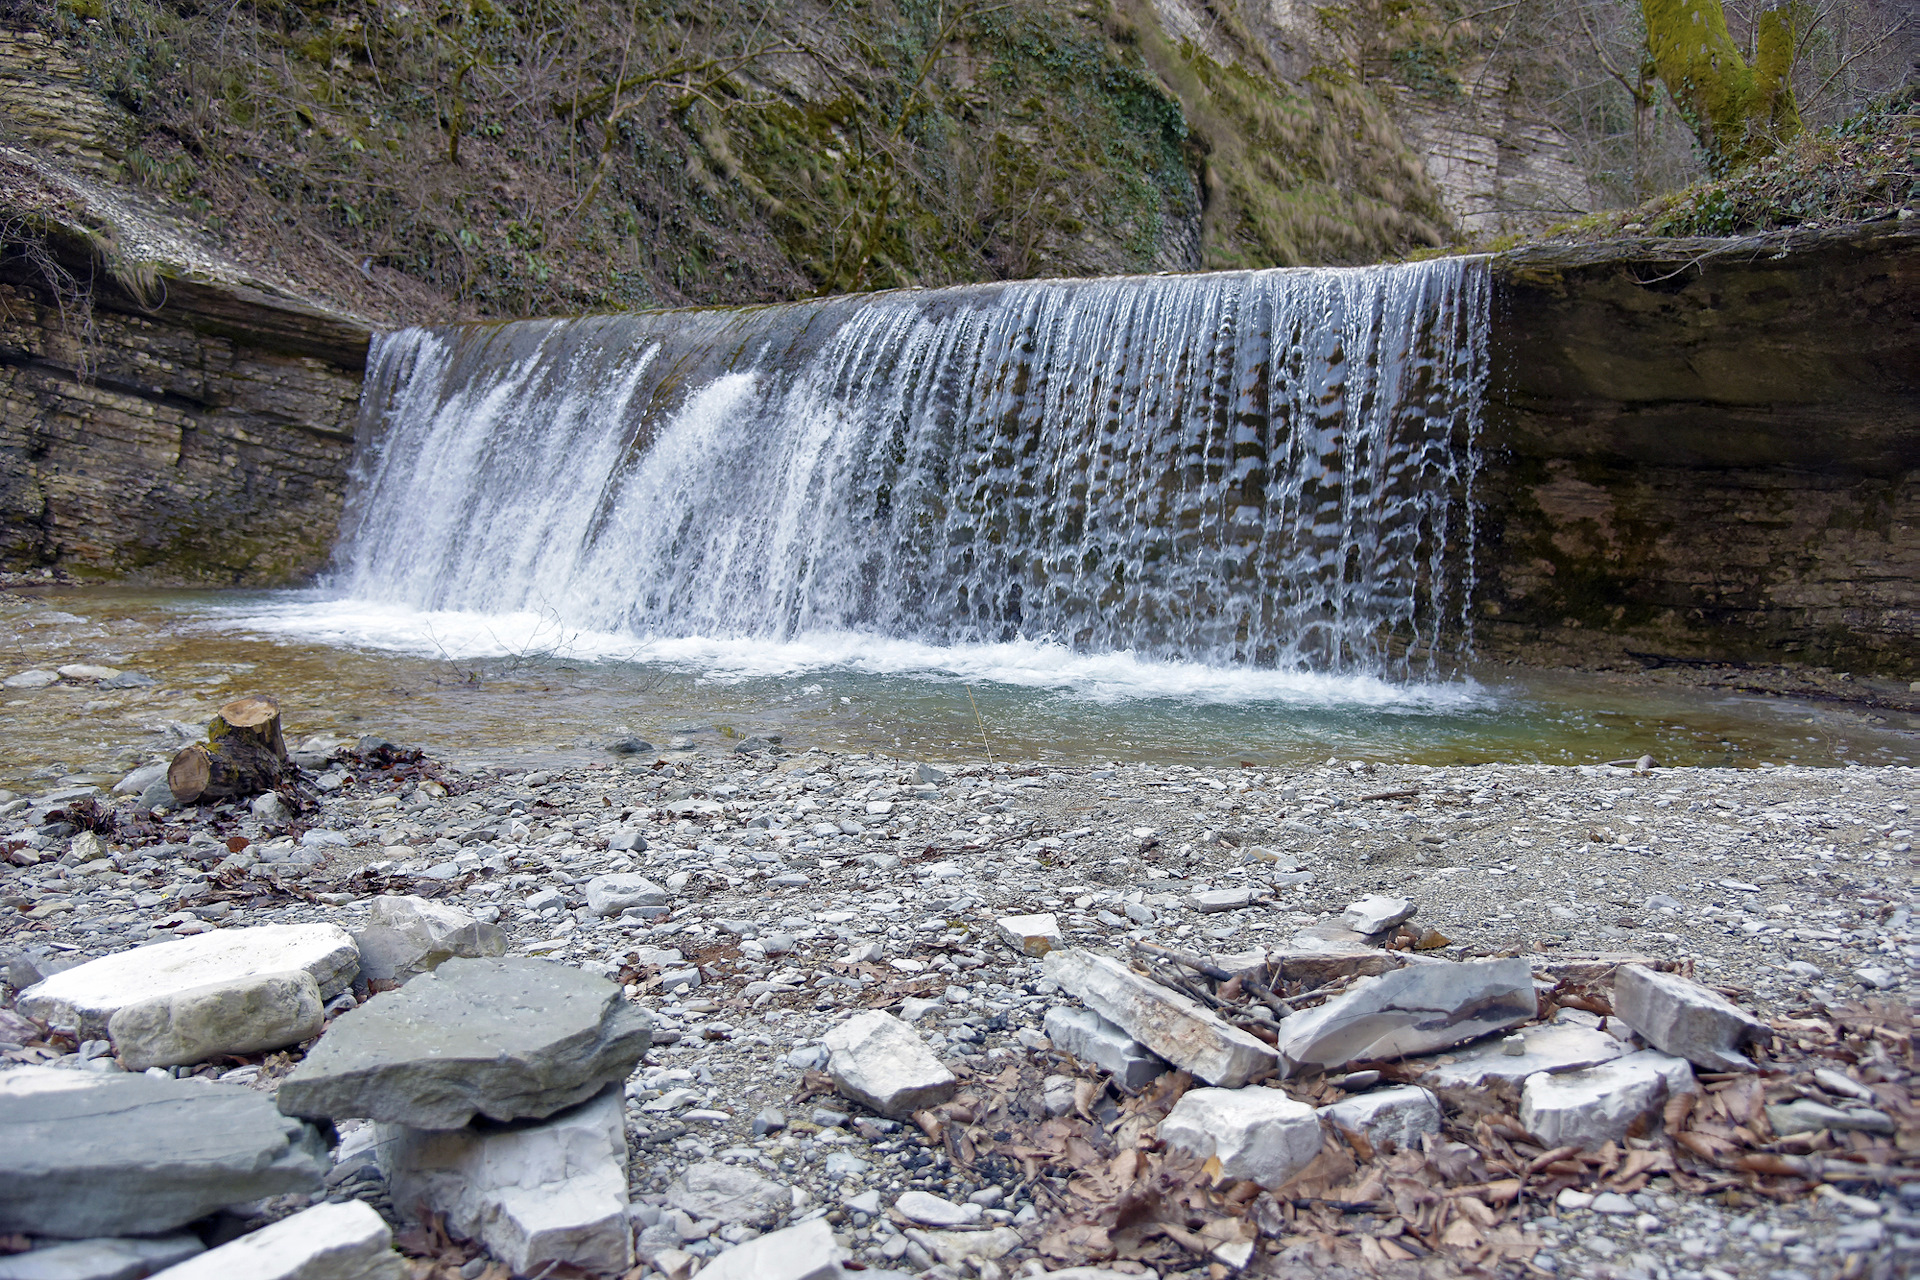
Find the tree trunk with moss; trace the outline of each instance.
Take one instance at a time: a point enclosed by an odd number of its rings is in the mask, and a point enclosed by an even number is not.
[[[1789,7],[1768,11],[1758,18],[1756,58],[1749,65],[1729,33],[1720,0],[1641,0],[1650,52],[1659,75],[1693,129],[1716,175],[1734,171],[1766,156],[1799,132],[1800,123],[1790,77],[1796,32]]]

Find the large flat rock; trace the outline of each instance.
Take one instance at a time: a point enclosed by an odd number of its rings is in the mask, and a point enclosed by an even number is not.
[[[1232,1089],[1272,1072],[1279,1062],[1272,1047],[1227,1023],[1191,999],[1139,975],[1113,959],[1075,948],[1051,951],[1043,962],[1046,974],[1111,1023],[1166,1060],[1213,1085]]]
[[[134,1002],[119,1009],[109,1021],[109,1033],[117,1055],[129,1070],[204,1062],[217,1054],[237,1055],[284,1047],[318,1035],[324,1025],[324,1007],[315,978],[303,970],[245,978]]]
[[[193,1258],[160,1274],[166,1280],[405,1280],[411,1270],[405,1259],[391,1248],[391,1231],[378,1213],[362,1201],[319,1204]]]
[[[423,1129],[456,1129],[479,1115],[502,1122],[548,1116],[589,1099],[607,1085],[624,1081],[650,1043],[650,1019],[605,978],[548,961],[522,958],[455,959],[340,1016],[279,1090],[279,1107],[289,1115],[311,1118],[368,1118]]]
[[[238,1087],[120,1073],[103,1074],[27,1066],[0,1075],[0,1231],[70,1238],[161,1234],[222,1207],[275,1195],[319,1190],[329,1164],[324,1144],[312,1127],[278,1113],[265,1095]]]
[[[1521,958],[1454,963],[1418,964],[1356,982],[1349,991],[1312,1010],[1294,1014],[1283,1021],[1278,1043],[1289,1076],[1336,1068],[1357,1061],[1386,1060],[1448,1048],[1530,1020],[1538,1012],[1530,966]]]
[[[124,1006],[210,986],[270,974],[304,971],[313,976],[324,1002],[349,987],[358,972],[359,954],[350,933],[334,925],[317,923],[218,930],[115,954],[53,974],[21,993],[15,1005],[20,1013],[78,1033],[81,1039],[107,1039],[109,1020]]]

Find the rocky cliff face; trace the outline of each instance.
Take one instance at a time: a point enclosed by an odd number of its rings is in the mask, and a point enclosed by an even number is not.
[[[1920,352],[1913,333],[1914,298],[1920,293],[1920,230],[1894,221],[1859,228],[1742,240],[1627,242],[1570,249],[1541,246],[1498,257],[1493,422],[1485,474],[1489,539],[1482,553],[1481,639],[1491,650],[1549,664],[1638,650],[1674,655],[1789,660],[1920,677]]]
[[[173,584],[254,585],[292,581],[319,569],[331,546],[345,483],[368,333],[355,323],[244,285],[166,281],[152,306],[106,276],[93,281],[90,334],[69,297],[66,308],[36,266],[12,255],[0,263],[0,564],[10,569],[56,565],[73,574]],[[92,275],[96,264],[72,261],[72,269]]]

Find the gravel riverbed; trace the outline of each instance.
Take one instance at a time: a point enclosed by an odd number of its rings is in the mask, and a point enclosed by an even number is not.
[[[75,863],[52,810],[88,796],[84,785],[35,796],[0,793],[6,913],[0,935],[16,984],[61,965],[204,929],[322,920],[361,930],[375,893],[418,893],[500,925],[512,955],[544,956],[612,977],[655,1015],[655,1045],[626,1090],[636,1217],[677,1223],[689,1253],[714,1255],[755,1228],[662,1217],[661,1194],[690,1163],[745,1165],[790,1189],[795,1219],[819,1208],[867,1267],[924,1270],[930,1259],[860,1193],[929,1190],[962,1201],[985,1186],[910,1126],[879,1122],[832,1097],[794,1098],[824,1059],[820,1038],[852,1009],[906,1007],[929,1046],[970,1080],[1016,1065],[1056,1062],[1040,1024],[1062,995],[993,929],[997,917],[1053,911],[1068,944],[1124,956],[1134,940],[1212,956],[1281,947],[1370,892],[1413,898],[1430,953],[1445,958],[1609,952],[1679,961],[1765,1018],[1817,1020],[1840,1003],[1872,1006],[1908,1029],[1851,1066],[1868,1079],[1903,1084],[1914,1067],[1910,1004],[1920,963],[1911,839],[1911,768],[1729,770],[1491,765],[1445,768],[1343,764],[1292,770],[923,761],[702,741],[565,771],[463,771],[316,740],[299,748],[317,776],[316,803],[289,831],[240,805],[139,817],[135,796],[97,797],[120,820],[95,858]],[[1529,1206],[1530,1258],[1506,1273],[1710,1280],[1908,1274],[1920,1252],[1920,1199],[1888,1185],[1778,1201],[1732,1191],[1703,1198],[1655,1176],[1616,1214],[1546,1203]],[[1035,1248],[1042,1225],[1032,1194],[1008,1178],[989,1214],[1034,1237],[1001,1262],[1008,1273],[1067,1263]],[[670,901],[601,917],[587,907],[586,882],[619,871],[658,880]],[[364,1159],[337,1167],[333,1191],[390,1211],[376,1168]],[[1250,1274],[1337,1273],[1305,1244],[1257,1257]],[[198,1068],[269,1089],[297,1054]],[[107,1050],[102,1043],[9,1051],[9,1060],[78,1064]],[[1247,906],[1201,912],[1196,894],[1245,889]],[[1225,1275],[1218,1264],[1161,1274]]]

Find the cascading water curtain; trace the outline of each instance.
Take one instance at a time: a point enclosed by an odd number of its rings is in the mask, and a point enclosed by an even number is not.
[[[1452,259],[1404,266],[1017,284],[897,293],[744,311],[671,313],[400,332],[377,340],[369,370],[360,450],[336,581],[354,595],[426,608],[480,611],[551,610],[570,625],[649,636],[784,637],[845,629],[950,643],[1045,637],[1082,649],[1201,661],[1434,674],[1470,644],[1474,471],[1487,362],[1488,273],[1478,260]]]

